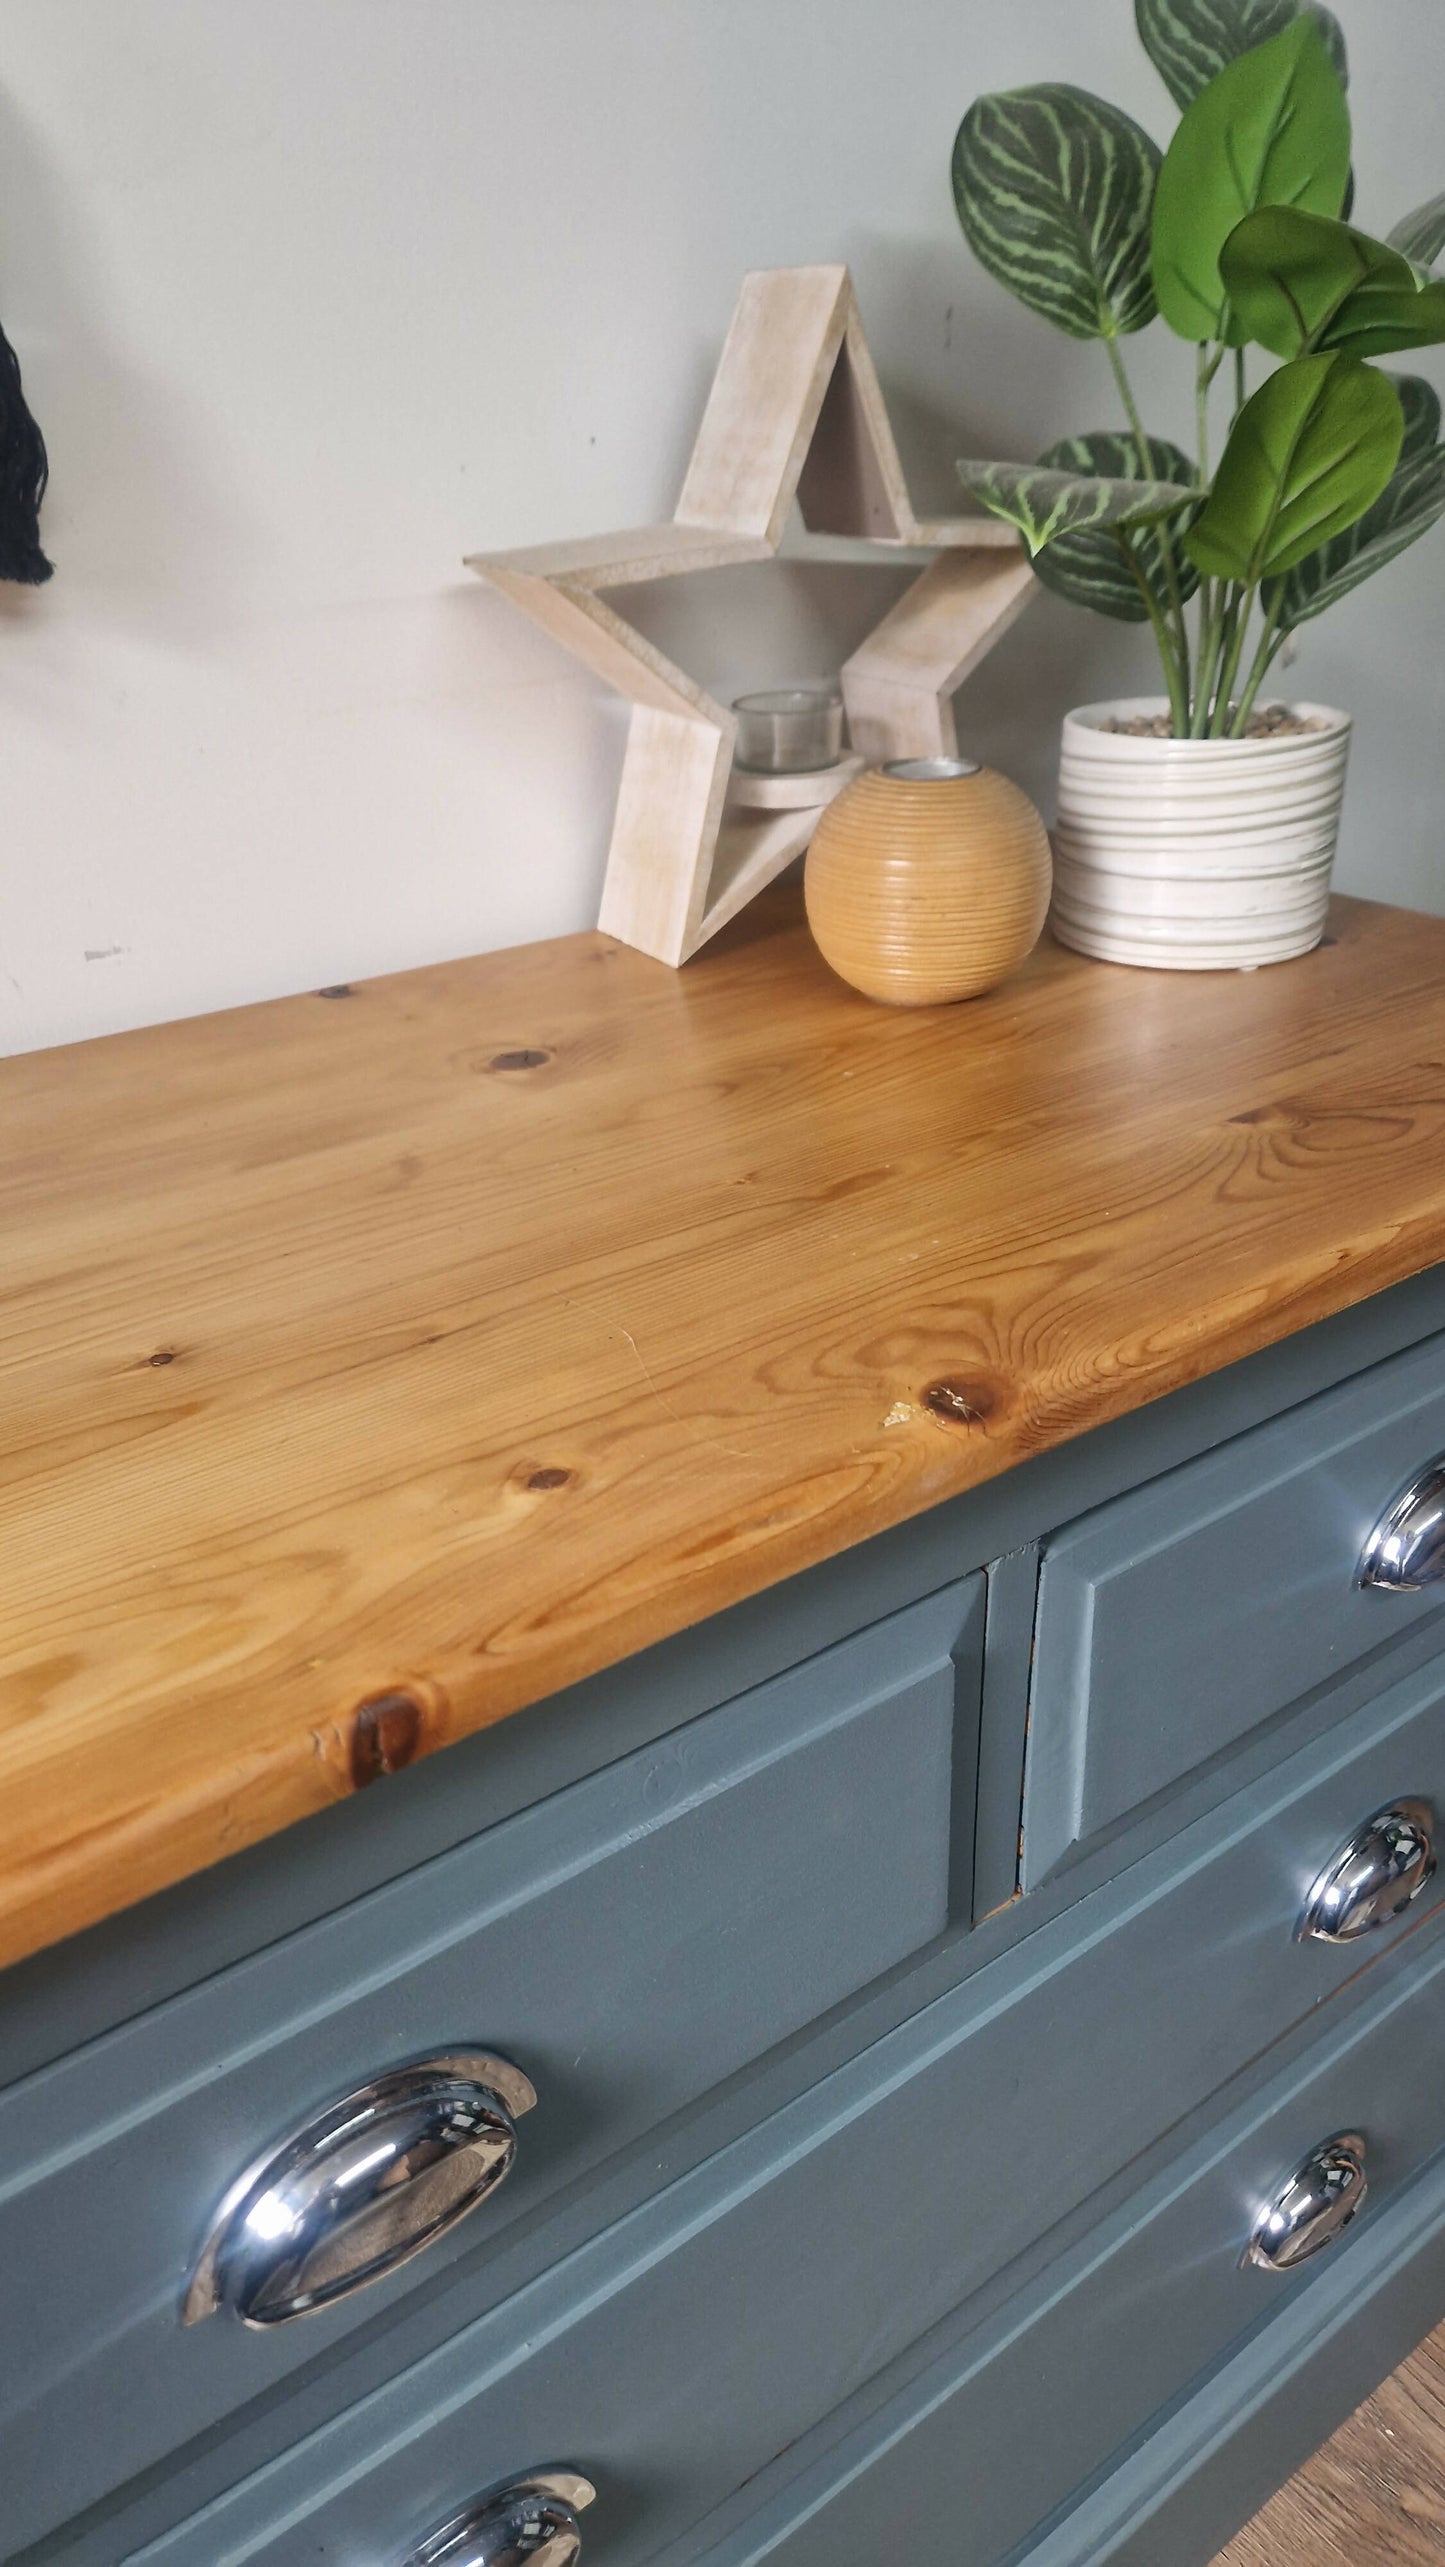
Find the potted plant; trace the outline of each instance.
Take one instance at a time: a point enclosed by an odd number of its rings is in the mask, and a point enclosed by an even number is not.
[[[979,98],[964,117],[953,155],[954,201],[973,252],[1024,304],[1075,338],[1101,341],[1123,411],[1122,425],[1062,439],[1033,464],[963,461],[966,488],[1021,532],[1042,582],[1079,606],[1154,628],[1167,696],[1083,707],[1064,720],[1054,924],[1063,941],[1109,960],[1186,968],[1245,966],[1306,952],[1321,935],[1349,744],[1349,716],[1320,706],[1268,704],[1264,682],[1292,634],[1402,552],[1445,511],[1440,400],[1421,377],[1384,371],[1376,359],[1445,340],[1445,279],[1429,272],[1445,243],[1445,194],[1407,215],[1383,241],[1355,226],[1344,42],[1334,17],[1304,0],[1135,0],[1139,35],[1183,114],[1165,153],[1129,115],[1072,85],[1046,84]],[[1158,317],[1194,350],[1195,454],[1145,430],[1129,383],[1122,342]]]

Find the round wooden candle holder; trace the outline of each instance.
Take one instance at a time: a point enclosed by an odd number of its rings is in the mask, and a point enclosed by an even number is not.
[[[918,759],[867,770],[842,792],[819,819],[807,859],[804,892],[811,931],[825,959],[840,977],[875,1000],[896,1005],[929,1005],[977,996],[994,986],[1020,965],[1040,936],[1051,895],[1051,859],[1047,834],[1036,810],[1019,788],[992,770],[951,759]]]

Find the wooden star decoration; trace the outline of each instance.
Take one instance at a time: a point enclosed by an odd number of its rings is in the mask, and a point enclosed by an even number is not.
[[[633,704],[599,920],[602,930],[672,966],[682,963],[802,851],[828,796],[863,760],[957,754],[951,696],[1029,600],[1034,577],[1013,530],[985,516],[920,521],[911,501],[847,267],[827,264],[746,275],[671,523],[468,559],[468,565]],[[830,780],[746,777],[732,770],[737,720],[621,618],[600,592],[776,556],[794,499],[809,534],[864,538],[880,555],[922,549],[938,555],[843,666],[840,679],[855,755]]]

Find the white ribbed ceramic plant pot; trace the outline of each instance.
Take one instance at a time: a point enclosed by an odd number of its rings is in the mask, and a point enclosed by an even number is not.
[[[1104,721],[1165,711],[1160,699],[1137,698],[1081,707],[1064,718],[1051,925],[1058,940],[1092,957],[1125,964],[1172,969],[1250,968],[1307,953],[1322,935],[1341,810],[1351,725],[1347,714],[1305,702],[1290,708],[1321,726],[1298,734],[1247,740],[1185,741],[1104,730]]]

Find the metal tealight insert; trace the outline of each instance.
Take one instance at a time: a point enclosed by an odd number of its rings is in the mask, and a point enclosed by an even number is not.
[[[952,781],[976,775],[982,771],[979,762],[947,757],[934,757],[897,760],[884,763],[880,772],[889,778],[907,781]]]

